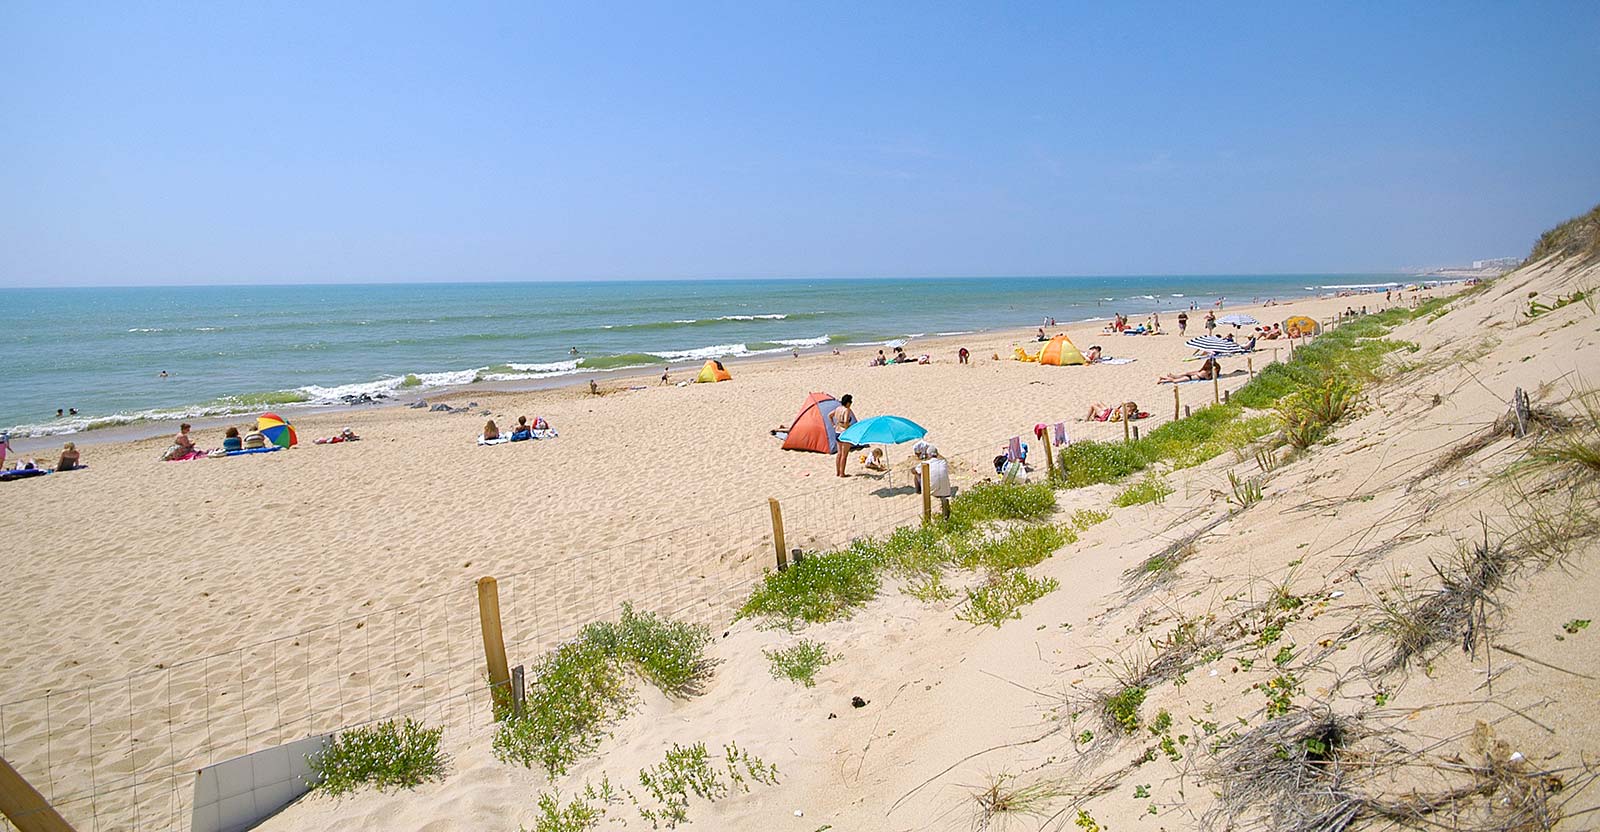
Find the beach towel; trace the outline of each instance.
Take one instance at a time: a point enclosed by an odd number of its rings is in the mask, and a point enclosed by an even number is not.
[[[1114,358],[1103,358],[1097,361],[1098,364],[1113,365],[1122,365],[1132,363],[1138,359],[1127,357],[1116,357]]]
[[[538,440],[557,438],[558,434],[556,430],[552,428],[546,428],[544,429],[535,429],[531,431],[531,438]]]
[[[481,446],[498,445],[508,443],[512,440],[507,436],[501,436],[494,439],[485,439],[481,434],[477,439],[477,444]]]
[[[20,468],[0,473],[0,481],[9,481],[29,478],[46,475],[52,473],[50,470],[38,468]]]
[[[165,458],[165,461],[184,461],[207,458],[207,452],[198,449],[194,449],[184,454]]]
[[[1013,436],[1009,441],[1006,454],[1008,461],[1015,462],[1023,461],[1025,458],[1024,446],[1018,436]]]
[[[270,453],[282,450],[287,450],[283,446],[272,445],[260,448],[248,448],[240,450],[228,451],[224,452],[222,456],[229,457],[258,454]]]
[[[1070,440],[1067,433],[1066,424],[1063,422],[1058,422],[1053,424],[1054,443],[1056,447],[1063,447],[1069,444]]]

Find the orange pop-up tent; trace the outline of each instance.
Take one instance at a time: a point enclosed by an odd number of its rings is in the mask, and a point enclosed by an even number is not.
[[[731,380],[731,375],[717,360],[707,360],[696,378],[696,383],[705,382],[718,382]]]
[[[820,392],[813,392],[808,397],[802,409],[794,420],[782,445],[783,449],[815,452],[828,454],[837,453],[837,435],[829,416],[840,404],[833,396]]]
[[[1070,365],[1082,365],[1087,363],[1085,357],[1065,335],[1057,335],[1049,341],[1041,351],[1038,357],[1038,364],[1059,366]]]

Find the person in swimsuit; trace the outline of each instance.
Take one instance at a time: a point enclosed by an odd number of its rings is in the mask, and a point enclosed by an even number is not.
[[[243,449],[243,442],[238,427],[231,426],[226,429],[224,441],[222,446],[224,451],[238,451]]]
[[[498,439],[500,435],[496,423],[491,419],[486,422],[482,432],[482,438],[486,440],[493,440]]]
[[[59,457],[55,470],[60,471],[71,471],[79,466],[80,453],[76,448],[74,442],[66,442]]]
[[[836,435],[841,434],[848,428],[856,423],[857,419],[852,409],[853,398],[851,394],[845,394],[840,400],[840,406],[834,409],[829,417],[832,422]],[[846,467],[850,453],[853,449],[852,444],[841,440],[837,441],[838,449],[836,461],[836,477],[846,477]]]
[[[1158,383],[1175,383],[1193,380],[1208,380],[1213,378],[1218,374],[1220,367],[1214,354],[1207,356],[1200,369],[1183,373],[1164,375],[1158,379]]]

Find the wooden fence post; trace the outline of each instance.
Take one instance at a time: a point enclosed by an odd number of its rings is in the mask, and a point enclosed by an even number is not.
[[[1184,417],[1189,418],[1192,414],[1192,409],[1190,405],[1184,405]]]
[[[1047,463],[1047,478],[1053,479],[1055,475],[1055,471],[1053,459],[1052,438],[1047,427],[1046,434],[1042,441],[1044,446]]]
[[[1180,393],[1178,384],[1173,384],[1174,412],[1174,421],[1178,420],[1181,414],[1180,401]]]
[[[1220,403],[1221,399],[1220,394],[1220,372],[1214,372],[1213,375],[1214,399],[1214,403]]]
[[[1130,421],[1126,410],[1119,405],[1118,408],[1122,414],[1122,421],[1124,428],[1124,437],[1125,443],[1131,441],[1130,436]]]
[[[1223,402],[1224,404],[1228,403],[1230,399],[1230,395],[1231,391],[1227,390],[1223,391]]]
[[[1247,368],[1249,372],[1249,376],[1252,380],[1254,378],[1253,361],[1253,357],[1247,357]]]
[[[930,464],[924,460],[921,464],[921,490],[923,523],[931,521],[932,503],[930,473]]]
[[[776,498],[769,498],[769,503],[776,555],[777,571],[784,571],[788,565],[783,522],[780,504]]]
[[[39,792],[32,787],[9,763],[0,757],[0,812],[21,832],[73,832],[73,827],[65,821]]]
[[[1139,434],[1140,430],[1139,426],[1136,425],[1132,427],[1132,436],[1134,441],[1139,441]]]
[[[491,699],[497,721],[512,711],[511,680],[504,644],[499,606],[497,582],[495,578],[486,576],[477,581],[479,612],[488,674],[491,687]]]

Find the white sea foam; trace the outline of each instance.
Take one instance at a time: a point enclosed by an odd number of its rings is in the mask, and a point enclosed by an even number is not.
[[[715,345],[686,350],[669,350],[651,351],[646,353],[670,361],[701,360],[733,356],[745,356],[753,354],[744,343]]]
[[[150,333],[163,332],[164,328],[131,328],[126,331],[130,333]]]
[[[816,338],[784,339],[773,341],[772,343],[780,344],[792,347],[814,347],[823,346],[829,343],[830,336],[824,335]]]
[[[788,318],[788,314],[758,314],[756,315],[732,315],[720,316],[715,320],[728,321],[772,320],[783,320]]]
[[[972,330],[965,330],[961,331],[936,332],[935,336],[957,336],[969,334],[974,334],[978,331]]]

